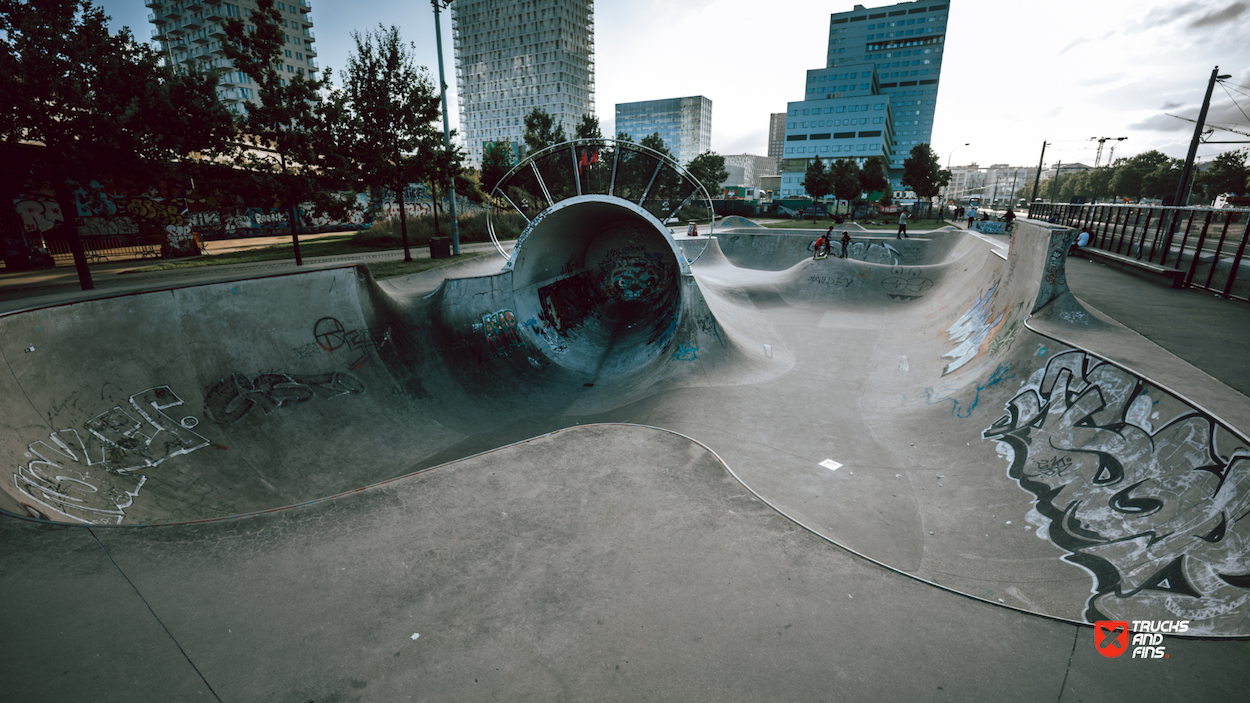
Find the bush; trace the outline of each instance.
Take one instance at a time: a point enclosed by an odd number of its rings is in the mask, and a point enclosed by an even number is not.
[[[397,248],[402,246],[400,220],[396,218],[375,219],[369,228],[357,232],[351,240],[358,245],[382,248]],[[460,243],[485,242],[490,240],[488,232],[486,214],[461,215],[458,219]],[[435,235],[433,215],[407,217],[407,232],[410,246],[426,246]],[[498,238],[502,240],[517,239],[525,227],[525,219],[515,213],[503,213],[491,216]],[[442,236],[449,237],[451,233],[449,218],[443,215],[439,220],[439,226]]]

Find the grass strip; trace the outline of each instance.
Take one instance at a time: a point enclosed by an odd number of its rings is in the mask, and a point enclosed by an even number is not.
[[[474,253],[464,253],[446,258],[432,259],[427,258],[415,259],[411,262],[397,261],[385,261],[365,264],[375,280],[402,276],[417,273],[442,266],[482,256],[482,251]]]

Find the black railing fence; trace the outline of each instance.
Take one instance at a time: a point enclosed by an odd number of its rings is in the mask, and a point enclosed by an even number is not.
[[[1228,298],[1250,302],[1250,272],[1241,272],[1247,253],[1247,222],[1250,218],[1250,208],[1190,208],[1132,205],[1074,205],[1035,203],[1029,207],[1029,218],[1052,222],[1090,232],[1089,247],[1162,266],[1180,269],[1184,272],[1183,286],[1208,290]]]

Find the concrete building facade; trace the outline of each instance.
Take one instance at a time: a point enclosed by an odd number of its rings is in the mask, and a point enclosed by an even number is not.
[[[703,95],[615,104],[615,124],[617,132],[625,132],[635,143],[652,133],[658,133],[676,161],[684,166],[698,155],[710,150],[712,111],[712,101]]]
[[[768,156],[775,160],[775,167],[774,174],[780,174],[783,170],[784,151],[787,113],[783,112],[770,114],[768,145]]]
[[[225,39],[225,20],[233,18],[247,21],[258,6],[255,0],[177,0],[173,2],[162,0],[145,0],[145,5],[152,10],[147,19],[153,26],[151,37],[167,60],[176,65],[196,63],[220,70],[218,94],[221,100],[235,112],[246,110],[246,104],[258,102],[257,86],[250,76],[233,69],[233,63],[226,58],[223,43]],[[284,40],[279,70],[287,75],[312,75],[319,70],[311,13],[310,0],[284,0],[274,4],[280,15]]]
[[[852,11],[831,14],[827,66],[851,68],[864,63],[871,63],[879,80],[879,92],[891,103],[895,130],[891,136],[890,177],[898,192],[904,160],[915,145],[931,141],[950,6],[949,0],[938,0],[926,2],[907,2],[872,8],[857,4]]]
[[[816,156],[826,163],[833,159],[853,158],[861,166],[868,157],[878,156],[890,159],[892,155],[894,129],[889,99],[880,92],[875,66],[870,63],[851,64],[842,63],[833,67],[809,70],[806,79],[807,100],[787,103],[785,145],[783,150],[784,166],[781,182],[781,197],[804,196],[806,192],[802,185],[808,166]]]
[[[776,160],[770,156],[764,156],[745,154],[740,155],[724,155],[725,167],[729,174],[727,181],[721,185],[730,186],[761,187],[761,177],[775,174]]]
[[[524,117],[536,108],[544,109],[570,138],[583,115],[594,115],[594,0],[456,0],[452,8],[460,128],[470,163],[481,164],[483,145],[489,142],[523,143]]]

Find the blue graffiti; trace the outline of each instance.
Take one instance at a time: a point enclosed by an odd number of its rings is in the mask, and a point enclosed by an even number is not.
[[[964,419],[969,418],[979,403],[979,398],[982,391],[1006,380],[1012,379],[1016,376],[1010,373],[1009,366],[1005,364],[999,364],[994,372],[984,385],[977,385],[973,401],[967,406],[966,411],[961,411],[962,405],[960,401],[950,395],[960,389],[944,388],[940,390],[930,387],[925,389],[926,403],[932,405],[948,400],[952,402],[952,415],[957,418]]]
[[[697,356],[698,348],[694,346],[687,346],[679,343],[677,351],[673,355],[673,359],[686,360],[693,360],[698,358]]]

